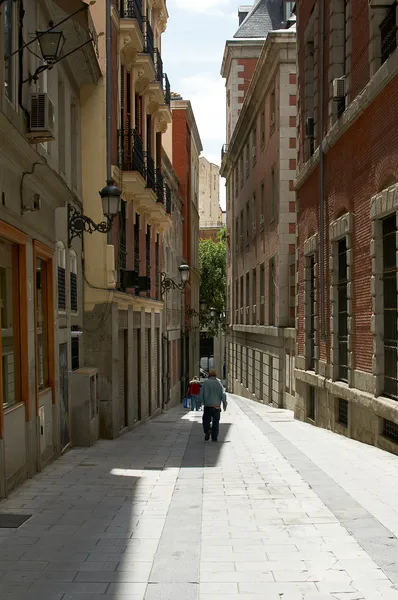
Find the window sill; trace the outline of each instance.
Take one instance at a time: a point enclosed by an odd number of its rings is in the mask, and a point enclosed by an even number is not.
[[[25,406],[25,403],[23,402],[19,402],[15,404],[6,408],[4,404],[3,405],[4,416],[5,416],[20,409],[20,408]]]
[[[47,384],[46,385],[46,386],[42,388],[39,389],[38,392],[39,397],[51,391],[52,393],[52,387]]]

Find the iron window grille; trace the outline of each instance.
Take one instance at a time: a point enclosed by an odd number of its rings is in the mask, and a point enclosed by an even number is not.
[[[383,436],[387,438],[396,443],[398,443],[398,424],[386,419],[383,419]]]
[[[143,145],[142,139],[137,130],[135,129],[121,129],[118,131],[119,143],[119,150],[118,165],[121,170],[126,171],[136,171],[140,173],[143,178],[145,175],[145,167]]]
[[[70,272],[70,291],[71,311],[73,312],[77,312],[78,310],[78,304],[77,283],[77,274],[72,272],[71,274]]]
[[[337,284],[338,300],[338,330],[337,334],[338,348],[338,378],[343,381],[348,381],[348,304],[347,295],[348,283],[347,276],[348,272],[347,263],[347,248],[346,237],[338,241],[338,280]]]
[[[66,310],[66,273],[65,268],[58,266],[58,310]]]
[[[154,35],[153,30],[147,18],[145,17],[144,16],[143,20],[145,24],[145,38],[144,51],[145,53],[150,55],[153,61],[154,62],[155,62],[154,57],[154,50],[155,52],[154,43]]]
[[[156,188],[157,202],[163,205],[165,204],[165,197],[164,199],[165,194],[164,179],[161,171],[158,167],[156,170]]]
[[[315,369],[315,320],[316,316],[315,312],[316,306],[316,300],[315,279],[316,275],[315,270],[315,257],[313,254],[309,259],[310,282],[309,305],[309,329],[308,333],[309,353],[309,363],[308,367],[311,371]]]
[[[172,210],[172,199],[171,190],[167,183],[165,185],[165,194],[166,212],[169,214],[171,214]]]
[[[348,426],[348,401],[340,398],[338,400],[338,423],[346,427]]]
[[[135,19],[138,23],[141,31],[143,31],[143,25],[142,4],[141,0],[119,0],[119,14],[122,19]]]
[[[79,369],[79,338],[77,337],[72,337],[71,342],[71,367],[72,371]]]
[[[146,170],[146,175],[147,187],[153,190],[154,191],[156,191],[156,181],[154,161],[152,157],[149,152],[147,152],[143,154],[145,154]]]
[[[313,386],[309,386],[308,392],[307,409],[307,418],[313,421],[315,421],[315,389]]]
[[[388,58],[397,48],[397,29],[398,31],[397,22],[397,2],[393,2],[391,6],[387,8],[385,17],[380,24],[381,52],[381,63],[383,64]]]
[[[146,239],[146,278],[150,278],[151,265],[150,258],[150,244],[151,234],[150,227],[148,224],[147,228]],[[147,297],[151,296],[150,295],[150,291],[148,288],[146,292]]]
[[[384,390],[385,394],[398,401],[398,375],[397,371],[398,347],[398,340],[397,321],[398,317],[397,304],[397,272],[396,249],[396,235],[397,231],[396,222],[396,214],[383,220],[382,224],[383,230],[383,287],[384,321]]]

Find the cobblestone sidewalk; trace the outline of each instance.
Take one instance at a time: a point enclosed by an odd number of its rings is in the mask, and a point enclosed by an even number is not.
[[[106,600],[113,599],[153,600],[398,600],[398,458],[379,450],[293,420],[292,414],[230,395],[228,411],[222,415],[219,443],[204,442],[200,422],[202,413],[189,413],[177,408],[114,441],[101,441],[93,449],[74,449],[0,503],[0,513],[33,515],[17,529],[0,529],[0,600]]]

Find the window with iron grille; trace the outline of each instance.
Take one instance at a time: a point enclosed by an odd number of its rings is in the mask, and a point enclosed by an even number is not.
[[[151,230],[149,225],[147,226],[146,241],[146,277],[150,279],[150,272],[151,268],[150,259],[150,248]],[[147,297],[151,296],[150,295],[150,290],[148,289],[146,293]]]
[[[140,217],[138,213],[137,212],[135,217],[134,234],[134,270],[138,273],[139,273],[140,261],[140,245],[139,240],[140,242]]]
[[[275,273],[275,259],[273,256],[269,261],[269,317],[268,321],[269,325],[275,325],[275,290],[276,286]]]
[[[70,275],[70,291],[71,311],[73,312],[77,312],[78,310],[78,303],[77,282],[77,277],[76,273],[71,272]]]
[[[338,417],[337,419],[338,423],[346,427],[348,426],[348,401],[340,398],[338,400]]]
[[[260,321],[260,325],[265,325],[265,293],[266,295],[265,286],[265,265],[263,262],[260,267],[260,302],[259,307]]]
[[[79,338],[77,337],[72,337],[71,342],[71,367],[72,371],[79,369]]]
[[[58,266],[58,310],[66,310],[66,272],[64,267]]]
[[[380,25],[381,56],[381,63],[383,64],[388,58],[397,48],[397,2],[393,2],[386,10],[386,14]]]
[[[308,387],[307,409],[307,418],[312,420],[315,421],[315,389],[312,385]]]
[[[248,324],[250,323],[250,315],[248,314],[250,309],[250,275],[248,271],[246,274],[246,319],[245,323]]]
[[[238,324],[239,322],[239,281],[240,280],[236,279],[235,284],[235,323]]]
[[[313,255],[308,257],[309,265],[310,286],[309,291],[309,324],[308,337],[309,351],[308,355],[309,361],[308,367],[311,371],[315,369],[315,340],[316,296],[315,282],[316,282],[315,260],[315,256]]]
[[[383,436],[397,443],[398,443],[398,424],[386,419],[383,419]]]
[[[251,321],[253,325],[256,325],[257,319],[257,272],[255,267],[252,271],[252,321]]]
[[[240,323],[243,324],[244,300],[244,283],[243,276],[241,276],[240,279]]]
[[[337,333],[338,349],[338,378],[343,381],[348,381],[348,310],[347,291],[348,283],[347,276],[348,272],[347,265],[347,242],[345,237],[337,242],[338,252],[338,274],[337,283],[338,305],[338,329]]]
[[[396,248],[396,235],[397,231],[396,222],[396,214],[387,218],[382,221],[383,239],[383,287],[384,321],[384,390],[385,394],[398,401],[398,375],[397,371],[398,349],[398,340],[397,321],[398,317],[397,304],[397,271]]]

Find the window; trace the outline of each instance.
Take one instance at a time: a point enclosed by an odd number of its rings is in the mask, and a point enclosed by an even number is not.
[[[18,246],[0,239],[0,296],[2,348],[2,361],[1,365],[2,381],[2,393],[3,409],[9,408],[21,400],[21,360],[18,311],[19,299],[19,279]]]
[[[79,361],[79,337],[72,337],[71,342],[71,367],[72,371],[79,369],[80,364]]]
[[[395,423],[389,420],[385,419],[383,419],[383,433],[382,435],[387,438],[396,443],[398,443],[398,425]]]
[[[257,130],[255,126],[252,133],[252,161],[253,167],[256,163],[257,159]]]
[[[160,250],[159,240],[159,236],[158,234],[156,235],[155,254],[156,254],[155,259],[155,275],[156,287],[155,291],[157,300],[160,300],[160,266],[159,262],[160,258],[159,254]],[[229,294],[228,297],[229,299]]]
[[[308,119],[312,119],[314,135],[306,135],[305,144],[305,155],[304,159],[308,160],[314,151],[316,134],[316,119],[317,95],[315,75],[315,65],[316,61],[315,52],[315,45],[314,22],[312,19],[305,33],[305,63],[304,86],[304,107],[305,111],[304,126],[305,128]],[[315,14],[313,13],[314,19]]]
[[[250,228],[251,224],[250,215],[250,205],[248,201],[246,204],[246,243],[248,246],[249,242]]]
[[[150,279],[151,271],[151,259],[150,261],[151,250],[150,246],[151,240],[151,226],[147,224],[146,243],[146,277]],[[150,298],[150,285],[148,285],[148,287],[146,291],[146,296]]]
[[[252,233],[253,239],[256,235],[256,231],[257,227],[256,228],[257,220],[257,213],[256,196],[256,192],[253,193],[252,204]]]
[[[308,262],[309,276],[309,304],[308,308],[309,318],[309,324],[308,337],[309,351],[308,356],[309,362],[308,367],[311,371],[315,369],[315,320],[316,316],[315,312],[316,304],[316,293],[315,284],[316,280],[315,261],[315,255],[312,255],[307,258]]]
[[[4,17],[4,56],[9,56],[15,49],[15,27],[16,23],[15,18],[16,3],[12,0],[6,0],[3,11]],[[16,56],[14,56],[4,61],[4,81],[6,97],[14,104],[15,98],[15,77],[14,73]]]
[[[77,256],[75,251],[71,249],[70,254],[70,303],[71,311],[77,314],[78,308],[78,298],[77,275]]]
[[[275,325],[275,291],[276,287],[275,270],[275,259],[273,256],[269,261],[269,325]]]
[[[293,9],[296,2],[294,1],[285,1],[284,4],[284,21],[288,21],[290,17],[292,14]]]
[[[337,282],[338,304],[338,330],[337,334],[338,342],[338,378],[344,381],[348,381],[348,311],[347,290],[348,284],[347,275],[348,271],[347,266],[347,246],[346,237],[338,241],[338,278]]]
[[[239,322],[239,283],[238,278],[235,282],[235,324],[238,324]]]
[[[252,324],[256,326],[257,320],[257,277],[256,268],[254,268],[252,272]]]
[[[243,210],[242,208],[240,215],[240,233],[241,231],[240,238],[240,248],[241,252],[243,250],[244,234],[244,217]]]
[[[269,221],[270,223],[274,221],[275,217],[275,192],[276,194],[275,185],[275,171],[276,170],[272,169],[270,175],[270,193],[269,214]]]
[[[345,427],[349,426],[348,425],[348,401],[340,398],[338,400],[338,413],[337,422]]]
[[[276,95],[275,88],[274,88],[271,93],[270,98],[270,129],[271,133],[272,133],[275,127],[276,119]]]
[[[49,322],[48,318],[49,310],[49,265],[43,258],[36,258],[36,319],[37,365],[38,386],[39,390],[48,387],[49,381]]]
[[[381,58],[381,63],[382,65],[397,48],[397,2],[393,2],[386,10],[386,14],[380,25]]]
[[[263,150],[265,146],[265,110],[263,109],[261,113],[260,121],[260,125],[261,129],[260,136],[261,149]]]
[[[268,402],[271,404],[273,401],[273,356],[269,354],[269,362],[268,383],[268,391],[269,389],[268,396]]]
[[[260,193],[260,231],[263,231],[264,227],[264,223],[265,203],[265,192],[264,181],[261,182]]]
[[[243,321],[244,303],[244,285],[243,274],[240,278],[240,323],[243,324],[244,320]]]
[[[235,250],[237,256],[239,252],[239,220],[240,219],[236,218],[235,225]]]
[[[265,265],[263,262],[260,267],[260,325],[264,326],[265,322],[265,293],[266,295],[265,286]]]
[[[382,220],[383,240],[383,287],[384,331],[384,390],[385,394],[398,401],[397,369],[398,351],[398,342],[397,321],[398,317],[397,304],[397,270],[396,247],[396,236],[397,232],[396,221],[396,215],[394,215]]]
[[[140,269],[140,216],[137,212],[135,215],[134,234],[134,269],[139,275]]]
[[[307,410],[307,418],[313,421],[315,421],[315,389],[313,386],[309,386],[308,389]]]
[[[250,275],[248,271],[246,274],[246,318],[245,323],[248,324],[250,323],[250,313],[249,315],[250,307]]]
[[[57,242],[57,266],[58,288],[58,310],[62,311],[66,311],[66,253],[64,244],[61,242]]]

